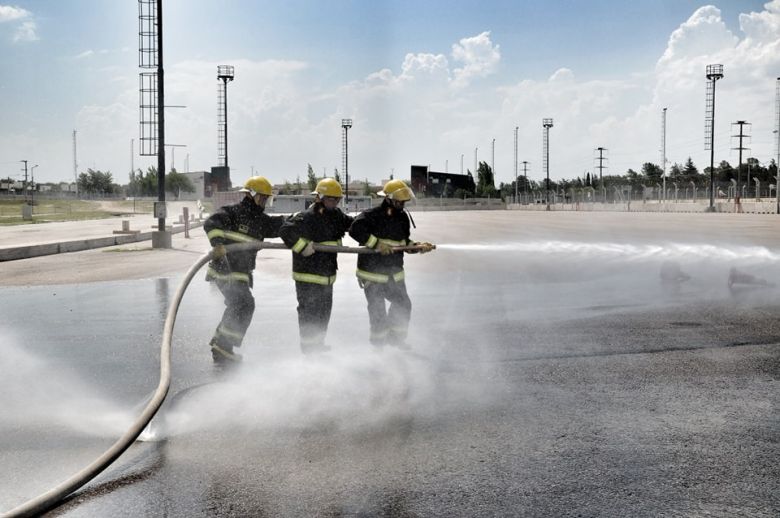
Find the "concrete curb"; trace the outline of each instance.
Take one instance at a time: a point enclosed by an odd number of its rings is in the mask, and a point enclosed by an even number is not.
[[[74,252],[144,241],[152,239],[152,231],[133,234],[120,234],[108,237],[94,238],[26,246],[4,248],[0,248],[0,262],[9,261],[62,253]],[[172,234],[184,233],[184,225],[178,225],[170,230]],[[190,222],[190,229],[200,227],[203,223],[199,221]]]

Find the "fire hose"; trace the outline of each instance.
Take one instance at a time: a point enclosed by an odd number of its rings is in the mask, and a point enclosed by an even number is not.
[[[93,479],[123,454],[137,439],[158,411],[168,394],[171,378],[171,343],[174,325],[179,306],[187,287],[200,268],[213,259],[211,251],[196,261],[186,273],[169,307],[164,324],[160,360],[160,377],[158,385],[149,402],[129,428],[113,445],[90,464],[55,487],[3,514],[1,518],[10,518],[36,516],[52,508],[59,502]],[[289,249],[283,243],[263,242],[252,242],[229,245],[225,247],[228,252],[267,249]],[[315,251],[333,253],[378,254],[378,250],[372,248],[323,245],[314,243]],[[393,247],[394,252],[411,252],[435,249],[435,245],[424,244]]]

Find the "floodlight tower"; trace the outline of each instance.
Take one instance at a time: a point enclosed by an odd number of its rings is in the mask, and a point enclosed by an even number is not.
[[[544,168],[546,172],[546,210],[550,211],[550,202],[549,197],[550,191],[549,168],[549,131],[553,126],[553,118],[543,118],[543,150]]]
[[[218,87],[218,165],[226,168],[229,167],[228,158],[228,135],[227,112],[227,83],[234,80],[234,67],[229,65],[218,65],[217,79],[221,82]]]
[[[140,123],[141,135],[140,139],[141,155],[157,156],[158,200],[155,204],[154,213],[158,220],[158,230],[152,234],[152,248],[171,248],[171,233],[165,230],[166,209],[165,204],[165,141],[163,43],[163,21],[162,0],[139,0],[139,68],[156,71],[140,73]]]
[[[352,119],[342,119],[341,124],[343,131],[342,135],[343,137],[343,166],[345,177],[345,208],[348,208],[348,194],[349,184],[348,161],[348,130],[352,127],[353,123]]]
[[[724,77],[722,64],[712,64],[706,66],[706,77],[708,81],[706,91],[705,116],[705,151],[710,150],[710,202],[709,211],[714,211],[714,197],[715,193],[714,176],[714,131],[715,109],[715,91],[716,81]]]

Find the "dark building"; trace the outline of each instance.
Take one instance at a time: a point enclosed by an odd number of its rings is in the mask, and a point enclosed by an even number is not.
[[[431,171],[428,166],[411,165],[411,186],[414,191],[426,197],[453,197],[455,192],[459,190],[465,191],[473,195],[475,192],[475,183],[473,178],[470,174],[462,175]]]
[[[206,195],[209,196],[216,192],[230,191],[232,184],[230,178],[230,168],[226,166],[212,166],[210,174],[206,176],[205,182],[206,186]]]

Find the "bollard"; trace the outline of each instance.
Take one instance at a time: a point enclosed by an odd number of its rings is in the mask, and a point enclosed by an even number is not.
[[[184,224],[184,232],[185,238],[189,238],[189,230],[190,226],[189,211],[187,206],[183,207],[183,213],[182,217]]]

